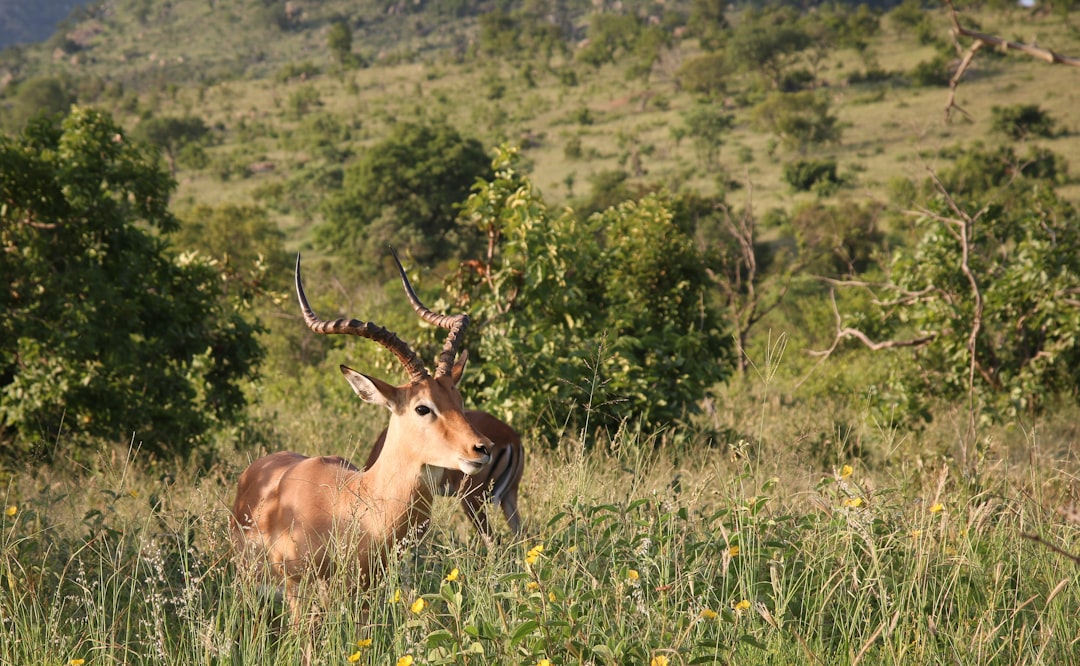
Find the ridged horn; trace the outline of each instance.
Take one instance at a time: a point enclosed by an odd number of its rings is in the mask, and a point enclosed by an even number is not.
[[[309,304],[303,289],[300,267],[300,254],[298,253],[295,271],[295,284],[298,297],[306,324],[313,331],[320,334],[342,334],[353,335],[373,340],[391,351],[403,365],[409,376],[410,381],[415,383],[428,377],[428,373],[421,360],[408,344],[398,337],[395,333],[373,323],[351,319],[339,319],[332,321],[321,320],[315,315]],[[411,287],[407,286],[407,290],[411,295]]]
[[[450,374],[453,366],[458,348],[465,330],[470,322],[467,314],[447,315],[433,312],[425,306],[417,297],[411,285],[395,250],[391,247],[390,249],[398,269],[401,280],[407,295],[415,311],[423,321],[449,331],[442,350],[438,357],[435,373],[435,378]]]

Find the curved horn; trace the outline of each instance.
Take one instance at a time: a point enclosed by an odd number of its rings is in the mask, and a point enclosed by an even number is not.
[[[373,323],[352,319],[348,320],[342,319],[331,321],[320,320],[314,313],[307,300],[303,288],[300,270],[300,254],[298,253],[295,271],[295,284],[298,297],[306,324],[312,331],[322,334],[348,334],[370,339],[389,349],[405,367],[411,382],[417,382],[429,376],[424,364],[413,350],[393,332]]]
[[[442,350],[438,358],[435,376],[440,377],[451,373],[457,350],[464,332],[470,322],[468,314],[448,315],[435,313],[422,304],[416,295],[409,281],[395,250],[391,247],[390,249],[398,269],[401,280],[407,295],[415,311],[422,320],[431,324],[449,331]]]

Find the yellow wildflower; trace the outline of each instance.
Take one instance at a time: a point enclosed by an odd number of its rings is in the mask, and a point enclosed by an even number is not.
[[[924,532],[920,529],[914,529],[916,530],[912,530],[910,534],[913,539],[919,538],[922,534]]]
[[[347,658],[350,663],[356,663],[360,661],[361,655],[361,651],[356,651]]]
[[[77,658],[69,660],[69,666],[83,666],[85,663],[85,659],[80,658]]]
[[[848,464],[846,464],[841,467],[840,475],[843,479],[852,476],[854,470],[852,466]]]
[[[749,601],[745,599],[738,601],[734,606],[734,611],[741,612],[749,609],[751,605]]]
[[[422,597],[418,598],[411,604],[410,609],[414,614],[418,614],[422,612],[426,605],[425,601]]]
[[[669,661],[667,657],[663,655],[657,655],[650,660],[650,666],[669,666]]]
[[[396,666],[412,666],[414,662],[414,658],[410,655],[405,655],[396,661]]]
[[[629,569],[627,572],[627,577],[630,581],[635,582],[640,579],[640,575],[638,571],[634,569]]]
[[[401,601],[402,595],[401,590],[399,589],[394,591],[394,593],[392,597],[392,603],[397,603]]]
[[[536,666],[551,666],[551,662],[548,658],[544,658],[539,660],[536,664]]]
[[[8,517],[15,517],[18,512],[18,508],[16,505],[12,505],[6,508],[5,515]]]
[[[731,557],[734,557],[740,554],[740,547],[737,545],[733,545],[729,547],[728,552]]]
[[[527,564],[531,565],[535,563],[544,549],[544,547],[541,543],[532,548],[527,552],[525,560]]]
[[[357,647],[362,648],[366,648],[371,646],[373,642],[373,638],[367,638],[356,641]]]
[[[850,508],[856,508],[862,505],[863,501],[862,498],[856,497],[854,498],[847,498],[843,500],[843,506]]]
[[[555,593],[553,592],[549,592],[548,597],[550,602],[554,603],[557,599]]]
[[[700,616],[705,619],[714,619],[718,617],[718,613],[710,608],[705,608],[700,612]]]
[[[529,581],[526,586],[526,589],[530,591],[536,591],[540,589],[539,583],[535,581]]]
[[[445,578],[445,582],[453,582],[457,580],[459,576],[459,568],[453,568],[450,572]]]
[[[944,510],[944,505],[938,501],[929,507],[929,513],[939,513]]]

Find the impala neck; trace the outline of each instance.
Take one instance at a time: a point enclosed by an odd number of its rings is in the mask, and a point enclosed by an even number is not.
[[[371,518],[371,527],[379,527],[383,537],[400,539],[413,527],[420,526],[428,520],[432,495],[428,484],[424,482],[424,465],[402,454],[398,447],[388,446],[370,468],[360,475],[356,482],[362,487],[354,489],[368,505],[368,511]]]

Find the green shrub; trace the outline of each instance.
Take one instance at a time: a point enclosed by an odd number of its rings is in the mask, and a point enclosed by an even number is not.
[[[658,193],[606,209],[583,220],[571,211],[550,211],[530,181],[518,171],[506,149],[496,160],[494,181],[478,184],[463,208],[462,222],[488,237],[498,250],[481,271],[464,270],[450,280],[450,293],[456,303],[467,304],[475,325],[468,337],[470,357],[477,360],[471,376],[479,387],[473,393],[498,412],[557,429],[569,425],[602,424],[613,431],[620,427],[652,427],[670,423],[698,410],[705,391],[730,373],[730,339],[705,295],[712,286],[686,220],[676,218],[671,198]]]
[[[992,130],[1005,135],[1014,140],[1018,140],[1030,137],[1038,137],[1051,138],[1054,134],[1055,120],[1045,111],[1036,104],[1020,104],[1005,107],[993,106],[991,110],[992,120]]]
[[[791,162],[784,165],[782,175],[783,180],[798,191],[809,191],[825,185],[839,185],[840,181],[837,175],[837,165],[835,160],[827,159],[823,160],[808,159]]]
[[[731,72],[731,68],[725,55],[721,53],[710,53],[689,60],[680,67],[677,73],[677,78],[683,89],[693,93],[709,96],[719,95],[724,92],[727,80]]]
[[[951,77],[949,60],[944,54],[939,54],[929,61],[920,62],[911,71],[909,76],[912,83],[917,86],[924,87],[936,87],[948,85]]]

